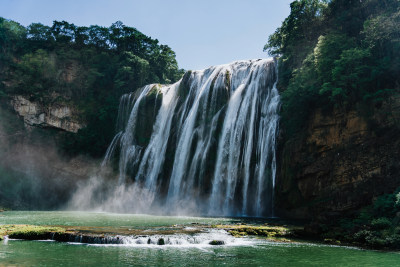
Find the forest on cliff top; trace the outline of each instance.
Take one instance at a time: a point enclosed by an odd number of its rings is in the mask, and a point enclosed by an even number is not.
[[[47,26],[40,23],[33,23],[27,27],[8,19],[0,18],[0,98],[6,99],[13,95],[25,95],[28,99],[45,104],[51,102],[64,103],[75,107],[81,112],[82,120],[88,125],[76,134],[71,133],[65,134],[61,142],[63,151],[70,155],[81,153],[88,154],[95,157],[102,157],[114,134],[114,128],[119,100],[122,94],[133,91],[147,84],[154,83],[172,83],[180,79],[184,72],[178,68],[174,50],[166,45],[160,44],[158,40],[149,37],[132,27],[128,27],[119,21],[108,27],[93,25],[89,27],[79,26],[63,21],[54,21],[52,26]]]
[[[275,56],[280,56],[280,86],[282,93],[282,116],[281,123],[287,134],[291,135],[302,130],[309,116],[315,108],[350,107],[354,105],[373,106],[378,105],[390,96],[400,91],[400,1],[396,0],[299,0],[291,3],[291,13],[277,30],[269,38],[264,50]]]

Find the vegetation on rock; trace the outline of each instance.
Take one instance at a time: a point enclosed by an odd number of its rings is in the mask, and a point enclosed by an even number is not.
[[[211,245],[218,246],[219,245],[223,245],[226,243],[224,241],[220,240],[213,240],[208,243]]]
[[[338,240],[381,248],[385,247],[398,248],[396,208],[393,191],[399,186],[398,139],[400,128],[397,105],[400,94],[400,0],[296,0],[291,3],[291,13],[269,39],[264,48],[272,55],[279,57],[279,88],[281,92],[282,107],[280,124],[281,132],[278,153],[278,174],[276,202],[286,207],[291,216],[301,218],[305,214],[314,216],[309,231],[319,236],[323,235],[328,242]],[[373,202],[372,206],[359,210]]]
[[[45,226],[25,225],[0,225],[0,239],[5,236],[9,236],[10,238],[23,239],[31,240],[46,239],[48,238],[50,234],[55,233],[64,233],[65,229],[60,227],[50,226]]]
[[[302,130],[312,111],[320,107],[327,109],[337,106],[349,107],[356,104],[373,105],[378,103],[395,93],[399,93],[400,85],[400,30],[398,26],[400,22],[400,2],[396,0],[369,0],[365,1],[331,0],[296,0],[291,5],[291,13],[273,35],[269,37],[268,43],[264,47],[271,55],[280,56],[280,86],[282,93],[282,118],[281,123],[285,131],[290,135]]]
[[[182,77],[184,71],[179,69],[175,57],[175,53],[168,46],[159,44],[158,40],[150,38],[134,28],[129,27],[118,21],[107,28],[95,25],[88,27],[77,26],[65,21],[55,21],[51,27],[38,23],[33,23],[26,28],[16,22],[0,17],[0,98],[19,94],[45,104],[50,102],[63,103],[77,107],[82,113],[82,120],[88,125],[76,134],[71,133],[65,135],[62,144],[64,151],[70,154],[87,153],[93,156],[102,156],[113,136],[119,98],[125,93],[133,91],[149,83],[173,83]]]
[[[268,237],[286,237],[293,236],[297,231],[301,231],[302,229],[301,227],[287,226],[283,226],[261,225],[247,225],[239,224],[237,225],[217,225],[213,226],[214,228],[227,230],[230,234],[236,237],[240,237],[250,235],[254,235]]]
[[[372,205],[365,207],[356,215],[354,217],[341,219],[339,226],[335,225],[324,225],[320,226],[326,231],[322,234],[326,239],[333,240],[341,240],[350,243],[359,244],[373,248],[380,249],[386,248],[393,249],[400,249],[400,187],[394,194],[385,194],[375,199]]]

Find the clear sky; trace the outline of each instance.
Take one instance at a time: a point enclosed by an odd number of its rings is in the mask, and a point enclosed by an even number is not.
[[[79,26],[99,25],[107,27],[119,20],[128,26],[134,27],[143,33],[171,47],[176,53],[179,67],[186,69],[202,69],[212,65],[222,64],[243,59],[264,58],[268,56],[262,49],[268,38],[289,14],[290,10],[289,4],[294,0],[67,0],[0,0],[0,16],[9,19],[14,20],[26,26],[33,22],[39,22],[50,26],[53,20],[65,20]]]

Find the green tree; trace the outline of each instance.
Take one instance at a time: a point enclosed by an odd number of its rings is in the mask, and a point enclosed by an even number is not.
[[[44,50],[39,49],[34,53],[25,54],[17,64],[15,70],[14,76],[19,78],[15,80],[18,81],[15,85],[11,87],[12,93],[28,93],[34,95],[41,96],[43,93],[43,91],[49,91],[54,90],[54,86],[56,85],[56,70],[55,59],[49,54]]]
[[[382,1],[374,0],[357,1],[341,0],[322,1],[314,0],[297,0],[291,3],[291,12],[274,34],[270,36],[264,48],[271,54],[279,57],[279,87],[282,92],[282,127],[290,132],[294,132],[301,129],[309,118],[311,107],[327,109],[337,106],[354,106],[361,102],[368,105],[369,101],[381,101],[390,95],[399,92],[400,52],[400,0],[386,0]]]
[[[133,88],[137,88],[144,85],[148,81],[149,65],[148,61],[139,57],[135,55],[131,52],[124,52],[121,56],[120,61],[121,63],[119,68],[115,77],[115,84],[116,88],[123,91],[128,89],[129,91]]]
[[[171,83],[180,79],[184,72],[179,69],[174,53],[170,47],[163,45],[132,27],[128,27],[121,22],[117,22],[108,27],[93,25],[89,27],[82,27],[63,21],[54,21],[51,27],[38,23],[33,23],[26,28],[13,21],[0,18],[0,90],[9,94],[21,94],[44,103],[55,100],[50,97],[55,91],[59,96],[57,101],[67,102],[80,110],[87,126],[76,134],[67,134],[63,142],[65,151],[72,153],[82,152],[101,157],[112,138],[114,129],[109,125],[115,125],[119,98],[124,93],[134,91],[148,83]]]
[[[51,32],[53,36],[57,43],[61,43],[61,44],[65,43],[69,43],[73,41],[74,41],[75,38],[76,26],[65,21],[54,21],[52,26],[51,28]]]

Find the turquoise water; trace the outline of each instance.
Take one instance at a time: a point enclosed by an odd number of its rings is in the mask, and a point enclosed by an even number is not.
[[[170,226],[176,224],[185,225],[196,224],[212,224],[238,222],[240,219],[218,218],[190,217],[162,216],[158,216],[134,214],[119,214],[109,213],[87,212],[63,211],[8,211],[0,213],[0,224],[22,224],[45,225],[85,226],[112,227],[127,227],[125,226],[140,228]]]
[[[190,246],[182,245],[174,246],[142,245],[92,245],[73,243],[62,243],[50,241],[31,241],[11,240],[0,242],[0,266],[123,266],[280,266],[400,266],[400,253],[394,252],[381,252],[364,250],[353,248],[304,243],[289,243],[269,242],[265,240],[252,238],[225,246]],[[219,218],[168,217],[141,215],[127,215],[103,213],[49,212],[6,212],[0,214],[0,223],[19,223],[73,225],[98,226],[132,226],[145,228],[168,226],[175,224],[210,223],[231,221],[233,219]]]
[[[0,244],[0,265],[35,266],[127,266],[131,265],[140,266],[218,266],[222,265],[229,266],[400,266],[400,255],[396,253],[367,251],[340,247],[321,246],[308,244],[290,244],[268,243],[251,246],[235,247],[218,247],[205,249],[168,247],[145,248],[118,246],[71,245],[66,243],[31,241],[8,241],[8,245]]]

